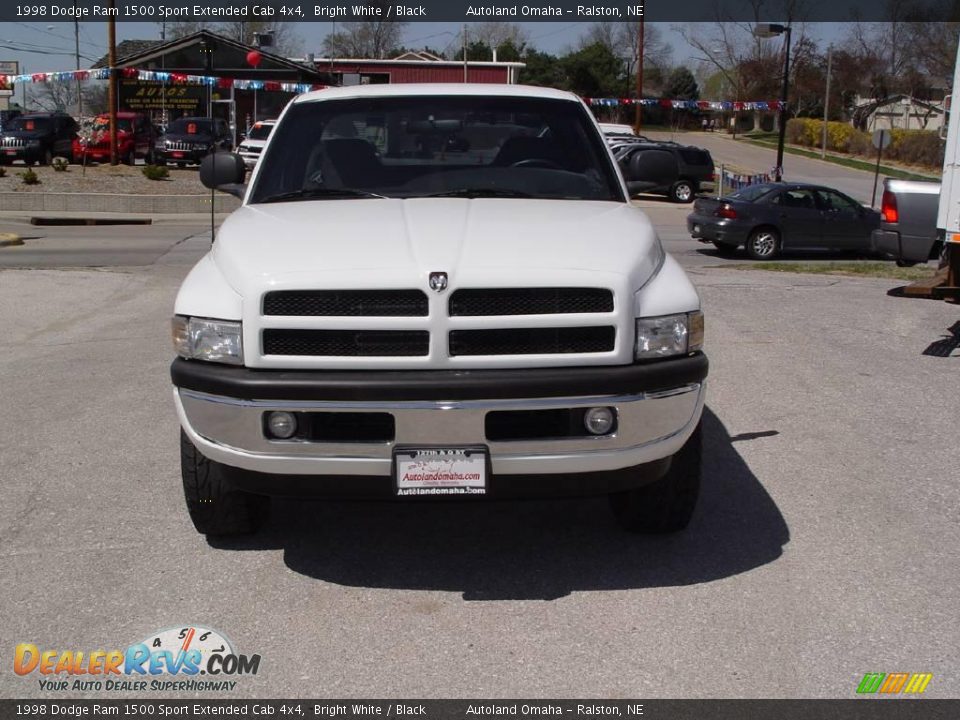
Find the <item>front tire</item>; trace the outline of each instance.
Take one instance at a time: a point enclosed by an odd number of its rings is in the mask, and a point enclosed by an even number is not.
[[[609,504],[617,521],[623,529],[633,533],[662,534],[683,530],[689,523],[696,505],[699,493],[701,472],[702,444],[702,420],[683,447],[672,457],[669,470],[663,477],[653,483],[609,496]]]
[[[750,234],[745,247],[748,256],[754,260],[771,260],[775,258],[780,254],[781,246],[781,241],[779,233],[773,228],[769,227],[763,227],[755,230]]]
[[[689,203],[693,202],[695,193],[692,183],[686,180],[680,180],[672,184],[669,192],[669,196],[672,201],[678,203]]]
[[[223,536],[250,534],[256,532],[265,522],[269,513],[269,498],[230,489],[225,477],[225,466],[210,460],[202,455],[181,430],[180,437],[182,478],[186,503],[190,517],[197,531],[206,535]]]

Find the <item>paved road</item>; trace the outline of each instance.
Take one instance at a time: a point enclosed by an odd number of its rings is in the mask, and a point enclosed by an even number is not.
[[[744,172],[769,173],[776,164],[776,149],[757,146],[750,143],[732,139],[723,133],[692,132],[675,134],[651,132],[648,136],[663,139],[673,139],[679,142],[703,147],[710,151],[718,170],[721,163]],[[784,157],[784,179],[789,181],[817,183],[833,187],[864,203],[870,204],[873,185],[873,173],[854,169],[816,159],[812,159],[787,153]],[[879,180],[878,188],[882,188],[883,174]],[[880,190],[876,192],[879,198]]]
[[[137,229],[125,244],[144,265],[99,269],[0,270],[0,450],[4,495],[0,510],[0,630],[9,658],[0,671],[0,697],[42,696],[36,679],[15,677],[9,663],[12,643],[32,641],[51,649],[121,648],[165,627],[201,622],[224,632],[241,652],[262,654],[262,672],[241,682],[234,696],[377,697],[851,697],[864,671],[934,672],[928,697],[960,697],[960,585],[955,385],[959,352],[948,327],[959,333],[957,306],[887,297],[893,282],[753,272],[707,267],[696,244],[663,227],[703,293],[711,364],[703,496],[690,529],[676,537],[634,538],[615,529],[601,500],[458,505],[418,505],[279,502],[267,530],[254,540],[209,543],[192,531],[183,509],[177,463],[177,433],[167,374],[170,357],[168,319],[177,284],[208,243],[201,226],[170,235],[160,228]],[[68,243],[68,233],[57,230],[47,240]]]

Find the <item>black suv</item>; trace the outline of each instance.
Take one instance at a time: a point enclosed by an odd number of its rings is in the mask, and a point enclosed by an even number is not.
[[[49,165],[54,157],[64,157],[71,160],[73,141],[77,134],[78,124],[72,117],[64,113],[30,113],[17,116],[5,123],[0,138],[0,163],[9,164],[16,160],[21,160],[30,165],[38,162],[45,165]]]
[[[232,136],[228,125],[224,119],[204,117],[184,117],[173,121],[167,125],[163,134],[155,145],[154,156],[158,164],[174,163],[181,167],[189,163],[199,164],[204,157],[211,152],[232,149]]]
[[[646,193],[667,195],[672,201],[688,203],[693,201],[697,192],[714,182],[714,164],[709,151],[697,147],[680,145],[676,143],[651,141],[631,143],[617,150],[616,157],[631,195],[639,193]]]

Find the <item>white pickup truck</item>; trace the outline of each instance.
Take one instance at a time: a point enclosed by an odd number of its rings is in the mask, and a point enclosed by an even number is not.
[[[200,171],[203,182],[241,194],[244,204],[223,223],[213,248],[189,273],[177,296],[173,321],[173,395],[181,427],[181,462],[187,508],[198,531],[214,535],[253,532],[264,522],[270,495],[460,500],[534,495],[609,494],[615,517],[631,532],[669,532],[688,525],[700,484],[701,420],[708,364],[702,351],[703,317],[698,294],[679,265],[665,252],[646,214],[631,205],[622,177],[587,106],[575,95],[544,88],[463,84],[366,86],[324,90],[298,96],[283,112],[248,183],[240,156],[224,152],[209,156]]]

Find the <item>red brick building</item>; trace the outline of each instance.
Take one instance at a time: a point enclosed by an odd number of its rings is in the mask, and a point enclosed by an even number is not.
[[[467,61],[465,81],[465,67],[463,61],[448,61],[426,52],[410,52],[393,59],[341,59],[317,58],[313,60],[317,71],[331,74],[342,85],[405,83],[482,83],[517,84],[520,70],[526,65],[521,62]],[[301,59],[293,62],[305,62]]]

